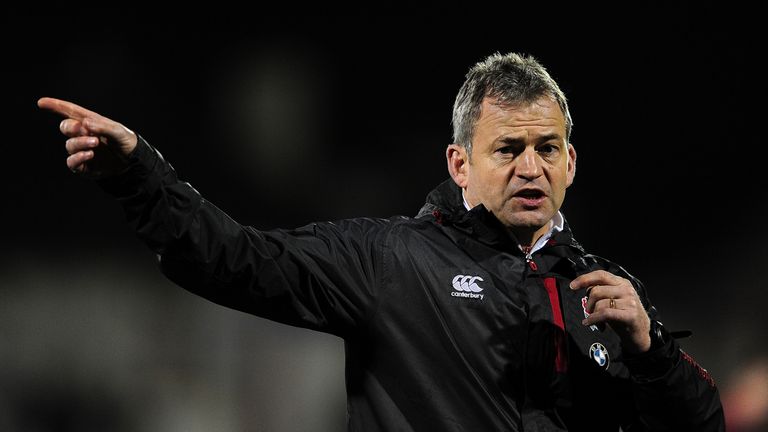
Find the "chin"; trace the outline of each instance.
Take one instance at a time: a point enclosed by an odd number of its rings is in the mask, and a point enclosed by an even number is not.
[[[502,220],[502,223],[509,228],[521,230],[532,231],[536,231],[543,227],[549,221],[541,223],[537,221],[521,220],[514,219],[510,220]]]
[[[536,214],[518,214],[521,212],[516,212],[516,214],[506,216],[500,220],[505,226],[516,229],[536,231],[548,224],[552,217],[552,216],[547,217],[546,215]],[[525,213],[531,213],[530,211]]]

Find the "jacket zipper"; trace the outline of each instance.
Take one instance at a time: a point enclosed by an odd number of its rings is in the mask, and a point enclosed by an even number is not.
[[[533,261],[531,250],[532,250],[532,246],[522,246],[522,251],[524,252],[525,256],[526,262],[529,266],[534,272],[538,270],[538,267],[534,260]]]

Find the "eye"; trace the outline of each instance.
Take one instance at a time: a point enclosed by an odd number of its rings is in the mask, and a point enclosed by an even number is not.
[[[499,147],[496,148],[495,152],[499,154],[506,155],[516,155],[522,152],[525,147],[521,143],[513,141],[505,142],[503,141],[499,143]]]
[[[556,153],[559,151],[559,147],[557,145],[551,144],[544,144],[537,149],[538,152],[545,155],[551,155]]]

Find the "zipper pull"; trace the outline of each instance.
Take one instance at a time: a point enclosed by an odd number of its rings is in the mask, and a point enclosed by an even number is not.
[[[522,251],[524,252],[526,261],[529,266],[533,271],[537,271],[538,267],[534,260],[533,261],[531,250],[532,250],[532,246],[522,246]]]

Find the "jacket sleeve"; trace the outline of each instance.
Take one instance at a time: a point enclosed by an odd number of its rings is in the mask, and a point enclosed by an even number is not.
[[[140,137],[138,145],[129,158],[127,170],[117,176],[99,181],[100,186],[109,194],[117,198],[139,238],[158,254],[161,270],[170,279],[186,289],[221,305],[287,324],[342,335],[351,331],[361,324],[372,301],[379,273],[379,242],[389,221],[363,218],[336,222],[314,223],[297,229],[262,231],[238,223],[205,199],[188,183],[180,181],[171,165],[165,161],[160,153]]]
[[[689,355],[683,351],[676,340],[664,332],[667,336],[655,343],[651,350],[645,353],[633,356],[624,354],[624,362],[629,371],[633,396],[637,412],[636,423],[623,428],[628,431],[724,431],[724,415],[718,390],[710,374],[704,369]],[[623,268],[619,273],[631,280],[652,320],[658,319],[655,307],[651,306],[646,289],[640,281],[627,273]]]

